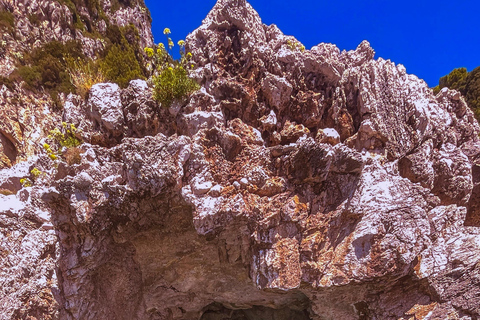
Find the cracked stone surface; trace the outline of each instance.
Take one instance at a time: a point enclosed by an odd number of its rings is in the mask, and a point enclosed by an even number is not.
[[[0,196],[1,290],[0,319],[186,319],[214,320],[219,319],[397,319],[453,319],[472,320],[480,318],[480,142],[480,127],[459,92],[443,89],[436,97],[426,83],[389,60],[374,59],[374,51],[365,40],[354,51],[340,51],[335,45],[322,43],[306,51],[290,45],[298,40],[284,34],[274,25],[266,26],[246,0],[219,0],[200,27],[188,36],[186,48],[192,53],[197,67],[192,74],[202,88],[169,109],[162,109],[152,98],[148,82],[136,80],[123,90],[111,84],[96,85],[86,102],[73,94],[66,99],[64,120],[76,124],[83,139],[78,163],[68,164],[61,158],[53,162],[44,154],[0,172],[0,187],[15,194]],[[35,179],[33,187],[22,187],[18,180],[30,176],[33,166],[46,173]]]

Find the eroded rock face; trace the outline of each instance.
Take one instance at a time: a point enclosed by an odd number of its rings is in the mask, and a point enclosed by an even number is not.
[[[3,77],[7,77],[20,65],[24,65],[23,58],[35,49],[53,41],[64,43],[77,40],[81,45],[82,51],[87,58],[95,58],[105,47],[105,40],[89,34],[93,30],[103,37],[107,36],[107,25],[122,27],[133,25],[139,34],[139,48],[153,45],[149,14],[142,0],[136,1],[81,1],[37,0],[2,0],[0,4],[0,11],[5,11],[12,15],[14,24],[11,33],[2,29],[0,60],[0,76],[2,80],[0,86],[0,155],[0,169],[8,168],[42,151],[40,142],[48,135],[48,131],[58,126],[62,119],[62,112],[53,100],[51,95],[46,93],[44,89],[33,92],[18,80],[9,85],[3,81]],[[63,106],[67,97],[63,93],[57,94],[52,94]],[[102,9],[102,17],[100,14],[95,6]]]
[[[374,60],[374,50],[364,41],[355,51],[341,52],[334,45],[321,44],[303,52],[293,37],[283,35],[276,26],[265,26],[249,4],[241,0],[219,0],[198,30],[187,36],[187,49],[192,52],[197,66],[194,76],[203,87],[186,101],[178,102],[169,109],[160,109],[152,99],[147,82],[133,81],[125,91],[111,84],[98,84],[85,101],[70,95],[65,106],[65,119],[79,127],[85,143],[81,146],[80,163],[71,165],[42,156],[31,163],[46,173],[30,188],[21,188],[16,181],[31,171],[14,168],[0,176],[2,185],[18,193],[0,199],[19,208],[1,207],[0,218],[29,221],[21,233],[9,234],[7,222],[0,224],[3,240],[9,251],[1,262],[7,276],[22,276],[11,264],[13,252],[20,252],[45,269],[29,271],[24,290],[36,298],[37,278],[45,275],[49,302],[21,312],[37,318],[84,319],[468,319],[480,318],[480,215],[477,202],[479,191],[480,128],[461,96],[445,88],[436,97],[423,81],[407,73],[404,67],[382,59]],[[15,319],[22,301],[14,284],[5,282],[4,319]],[[38,250],[28,251],[28,243],[39,242]],[[19,261],[28,270],[33,265]]]

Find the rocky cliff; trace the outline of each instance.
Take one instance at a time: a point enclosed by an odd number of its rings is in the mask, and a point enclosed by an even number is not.
[[[0,116],[3,120],[0,124],[0,169],[8,167],[25,160],[30,156],[41,152],[41,141],[48,133],[48,129],[52,129],[60,123],[62,110],[68,90],[59,88],[68,76],[63,75],[62,52],[73,53],[85,59],[95,58],[112,43],[113,27],[117,30],[131,26],[138,35],[139,42],[138,47],[142,48],[152,45],[153,41],[150,25],[151,18],[142,0],[0,0],[0,102]],[[25,66],[33,63],[30,68]]]
[[[266,26],[245,0],[219,0],[202,24],[185,41],[197,65],[192,75],[202,89],[167,109],[154,102],[148,81],[134,80],[125,90],[112,83],[93,85],[87,100],[71,94],[66,98],[62,120],[75,125],[83,142],[75,159],[51,159],[43,152],[0,173],[0,187],[14,194],[0,196],[0,280],[0,319],[365,319],[478,319],[480,315],[480,182],[480,128],[460,93],[445,88],[435,96],[424,82],[389,60],[376,59],[368,42],[362,42],[355,51],[341,52],[335,45],[321,44],[306,51],[296,39],[285,35],[274,25]],[[20,178],[35,180],[32,186],[20,186]],[[41,172],[33,177],[33,167]]]

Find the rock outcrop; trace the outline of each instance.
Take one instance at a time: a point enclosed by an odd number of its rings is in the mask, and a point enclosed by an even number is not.
[[[80,44],[81,50],[86,58],[95,58],[106,46],[106,38],[113,35],[107,33],[107,26],[125,27],[132,25],[139,34],[139,48],[151,46],[153,41],[150,25],[151,18],[142,0],[129,1],[119,0],[94,1],[90,0],[1,0],[0,5],[0,13],[12,15],[12,26],[8,33],[1,26],[0,51],[0,116],[0,169],[9,167],[41,152],[40,141],[48,135],[48,129],[59,125],[62,116],[55,104],[64,104],[66,98],[64,93],[50,95],[44,89],[38,90],[24,86],[16,79],[8,81],[8,77],[18,66],[23,64],[26,56],[34,50],[52,42],[66,43],[74,41]]]
[[[275,25],[265,26],[256,12],[245,0],[219,0],[201,26],[187,37],[187,50],[192,52],[197,67],[193,75],[202,86],[190,98],[167,109],[157,106],[146,81],[134,80],[126,90],[112,84],[99,84],[93,87],[87,101],[71,94],[66,100],[63,120],[76,125],[83,140],[76,164],[41,156],[0,172],[0,187],[17,194],[0,196],[1,276],[0,318],[5,319],[309,319],[476,319],[480,318],[480,169],[480,128],[461,95],[445,88],[436,97],[424,82],[389,60],[374,59],[374,51],[365,40],[354,51],[341,51],[334,45],[324,43],[305,51],[295,38],[283,35]],[[20,178],[32,177],[30,171],[34,167],[43,172],[31,187],[21,187]]]

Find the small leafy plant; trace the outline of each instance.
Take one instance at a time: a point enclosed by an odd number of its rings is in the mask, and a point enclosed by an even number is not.
[[[31,187],[33,186],[33,182],[28,178],[24,178],[20,179],[20,182],[23,187]]]
[[[63,130],[56,128],[50,132],[49,138],[55,140],[61,147],[65,147],[69,148],[73,147],[77,147],[81,144],[81,140],[76,137],[77,128],[73,124],[69,124],[65,122],[62,122],[62,126]]]
[[[40,175],[42,175],[43,172],[41,171],[37,168],[33,168],[30,172],[32,175],[35,181]]]
[[[200,88],[200,87],[193,79],[189,77],[189,70],[193,69],[194,65],[191,60],[193,55],[185,50],[185,43],[182,39],[178,43],[180,50],[180,59],[175,61],[169,52],[174,46],[173,40],[168,36],[171,32],[169,28],[165,28],[164,33],[167,39],[168,51],[163,43],[159,43],[155,51],[153,48],[145,48],[145,52],[156,69],[156,73],[153,77],[153,95],[154,99],[161,103],[162,106],[168,108],[176,100],[181,100]]]
[[[15,19],[13,13],[9,11],[3,10],[0,9],[0,30],[7,33],[13,33],[13,32],[15,28]]]
[[[294,51],[298,49],[299,50],[302,52],[306,51],[305,50],[305,46],[301,44],[300,43],[295,41],[287,40],[287,46],[290,50]]]
[[[57,145],[52,148],[51,144],[45,143],[42,145],[47,154],[50,159],[54,161],[58,159],[59,157],[63,157],[69,165],[75,164],[79,164],[81,160],[80,154],[81,152],[79,148],[77,148],[82,142],[76,135],[77,129],[73,124],[69,124],[65,122],[62,122],[62,129],[56,128],[49,133],[48,139],[52,141]],[[66,148],[66,151],[61,149]]]

